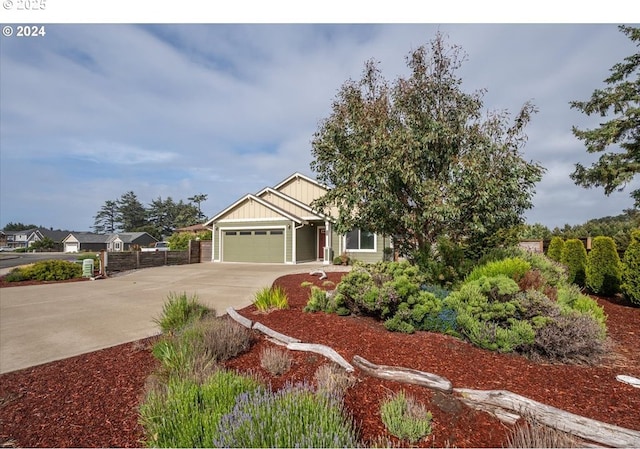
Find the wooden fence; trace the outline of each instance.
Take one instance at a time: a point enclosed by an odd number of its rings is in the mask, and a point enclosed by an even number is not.
[[[112,273],[130,270],[170,265],[180,265],[198,263],[211,260],[211,251],[210,253],[211,242],[194,240],[189,242],[189,249],[180,251],[166,251],[144,252],[138,251],[116,252],[111,252],[101,251],[100,255],[101,265],[106,269],[100,274],[107,275]]]

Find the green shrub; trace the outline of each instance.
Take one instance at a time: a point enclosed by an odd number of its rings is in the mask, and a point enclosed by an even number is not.
[[[564,239],[558,236],[554,236],[551,240],[549,246],[547,250],[547,256],[548,258],[557,262],[561,262],[562,258],[562,254],[564,246]]]
[[[255,294],[253,303],[259,311],[267,312],[278,309],[288,309],[288,298],[284,289],[280,286],[274,286],[272,287],[264,287]]]
[[[259,386],[254,379],[223,370],[218,370],[203,383],[188,379],[171,378],[165,386],[149,391],[140,407],[140,421],[144,429],[146,438],[145,444],[149,447],[167,447],[186,448],[211,447],[212,441],[219,437],[218,430],[219,422],[222,416],[232,410],[238,396],[242,393],[258,390]]]
[[[558,289],[558,297],[557,302],[561,307],[564,314],[569,314],[572,312],[577,312],[581,314],[588,315],[598,324],[601,330],[602,337],[606,336],[606,321],[607,317],[602,307],[592,298],[582,294],[579,288],[574,285],[568,285]]]
[[[470,274],[466,277],[464,282],[474,281],[484,276],[489,277],[504,275],[516,281],[517,282],[527,271],[531,269],[530,263],[519,257],[514,257],[486,263],[488,264],[478,266],[472,270]]]
[[[207,307],[198,302],[196,293],[189,298],[185,292],[178,294],[170,292],[164,304],[162,313],[159,317],[154,319],[154,322],[159,325],[162,332],[174,332],[179,330],[188,324],[201,318],[210,310]]]
[[[82,277],[82,267],[78,263],[61,260],[44,260],[33,264],[13,269],[5,279],[9,282],[13,282],[29,280],[48,281],[60,281]]]
[[[631,236],[631,241],[626,250],[623,259],[622,279],[621,290],[626,298],[633,303],[640,306],[640,229],[632,231]]]
[[[393,435],[400,439],[409,441],[411,443],[417,443],[418,441],[431,433],[431,425],[432,415],[424,406],[411,396],[407,395],[402,390],[397,393],[383,402],[380,410],[382,421],[389,432]]]
[[[316,286],[312,285],[310,291],[309,298],[305,307],[303,310],[306,312],[328,311],[329,301],[328,297],[327,292]]]
[[[301,447],[357,447],[357,436],[354,425],[344,410],[339,400],[329,395],[314,393],[312,388],[307,385],[288,386],[277,392],[258,390],[240,395],[231,411],[221,418],[216,438],[208,443],[214,447],[267,447],[278,448]]]
[[[585,284],[585,272],[587,260],[587,254],[583,243],[578,239],[568,239],[565,243],[562,253],[561,263],[563,263],[567,268],[567,281],[583,287]]]
[[[523,251],[523,253],[520,257],[530,263],[532,268],[540,272],[545,283],[549,284],[552,287],[557,287],[567,281],[567,270],[564,265],[541,254],[527,251]]]
[[[16,267],[9,272],[3,279],[7,282],[19,282],[29,280],[29,274],[28,270],[23,267]]]
[[[606,296],[612,296],[620,291],[621,278],[622,274],[621,265],[615,242],[611,237],[599,236],[592,239],[592,248],[587,257],[587,262],[585,272],[585,279],[587,288],[594,294]]]

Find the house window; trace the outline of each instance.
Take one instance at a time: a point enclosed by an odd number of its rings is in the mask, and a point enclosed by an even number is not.
[[[371,232],[359,229],[354,229],[346,234],[346,249],[350,251],[375,251],[375,234]]]
[[[119,242],[114,242],[114,250],[116,251],[120,251],[121,249],[121,243]]]

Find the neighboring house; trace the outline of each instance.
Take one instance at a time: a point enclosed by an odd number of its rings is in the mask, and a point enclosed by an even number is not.
[[[4,231],[6,238],[6,246],[13,248],[27,248],[33,244],[36,241],[42,240],[43,236],[39,229],[35,228],[33,229],[24,230],[18,231]]]
[[[249,194],[241,198],[206,222],[205,226],[212,230],[213,247],[212,260],[218,262],[296,263],[320,260],[329,265],[335,257],[345,253],[352,259],[368,262],[383,260],[384,248],[391,246],[390,238],[358,229],[352,231],[345,235],[339,235],[333,230],[334,218],[317,212],[310,206],[312,201],[324,195],[329,190],[316,181],[299,173],[295,173],[272,188],[267,187],[255,194]]]
[[[87,232],[72,232],[63,239],[64,252],[99,251],[103,250],[108,251],[128,251],[132,249],[132,246],[137,245],[141,247],[157,242],[157,239],[145,232],[128,232],[109,234],[98,234]]]

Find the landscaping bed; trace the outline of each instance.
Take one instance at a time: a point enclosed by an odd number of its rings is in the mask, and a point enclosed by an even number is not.
[[[290,309],[261,313],[253,305],[237,311],[242,315],[282,333],[310,343],[320,343],[331,347],[349,361],[357,354],[376,364],[407,367],[436,374],[450,380],[456,388],[504,389],[573,413],[631,429],[640,430],[640,390],[616,380],[616,375],[623,374],[640,377],[640,310],[618,300],[596,298],[608,316],[609,355],[597,366],[558,365],[534,363],[521,356],[500,354],[481,349],[454,337],[428,332],[417,332],[411,335],[388,332],[381,323],[369,318],[343,317],[332,314],[303,312],[310,290],[300,285],[306,280],[320,286],[324,283],[316,276],[300,274],[282,277],[274,282],[287,290]],[[144,392],[145,380],[158,364],[150,353],[149,340],[127,344],[7,374],[0,375],[0,445],[41,447],[138,447],[142,445],[143,431],[138,422],[137,408]],[[450,396],[420,387],[372,378],[356,370],[357,382],[346,394],[345,403],[360,430],[363,444],[384,441],[400,444],[385,431],[379,413],[381,401],[393,392],[403,389],[425,403],[433,415],[433,432],[418,445],[424,447],[502,447],[511,427],[483,412],[471,410]],[[294,351],[292,369],[276,378],[260,367],[261,350],[273,343],[258,335],[250,351],[227,362],[228,367],[255,373],[275,389],[289,382],[312,380],[317,367],[328,362],[321,355]],[[328,272],[329,280],[337,284],[343,273]]]

